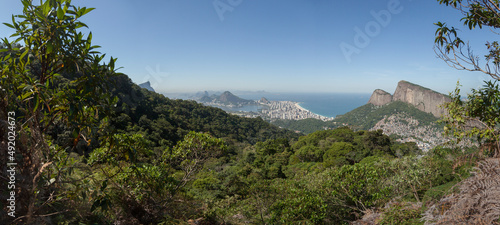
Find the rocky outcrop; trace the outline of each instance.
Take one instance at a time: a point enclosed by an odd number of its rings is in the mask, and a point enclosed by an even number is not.
[[[251,100],[249,100],[243,99],[235,95],[228,91],[225,91],[224,93],[220,95],[217,99],[217,101],[226,104],[232,104],[236,105],[243,104],[250,104],[255,102]]]
[[[243,99],[235,95],[228,91],[225,91],[225,92],[219,95],[214,94],[210,96],[208,96],[208,92],[203,93],[199,93],[195,96],[196,101],[207,104],[211,105],[220,106],[236,107],[240,107],[244,105],[250,105],[257,104],[257,102],[256,101]],[[202,96],[200,97],[196,97],[197,96]]]
[[[367,103],[370,103],[376,106],[386,105],[387,104],[391,102],[392,102],[392,95],[389,93],[385,91],[380,89],[376,89],[371,96],[369,102]]]
[[[155,91],[151,86],[149,81],[146,82],[138,85],[142,88],[144,88],[150,91],[155,92]]]
[[[445,95],[421,86],[405,81],[400,81],[393,96],[393,101],[402,101],[413,105],[420,110],[426,112],[433,114],[434,116],[439,117],[445,113],[445,109],[440,106],[447,102],[452,101],[449,97]]]
[[[403,80],[399,82],[397,88],[392,96],[388,93],[382,90],[378,89],[374,91],[368,103],[378,106],[384,105],[394,101],[400,101],[408,103],[415,106],[418,109],[425,112],[430,113],[437,117],[439,117],[446,112],[443,107],[439,107],[443,104],[450,101],[449,97],[445,95],[429,89]]]
[[[265,104],[270,104],[271,102],[267,99],[264,97],[262,97],[258,102],[258,103]]]

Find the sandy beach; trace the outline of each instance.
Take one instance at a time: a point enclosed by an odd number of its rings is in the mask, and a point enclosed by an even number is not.
[[[296,102],[295,105],[298,109],[309,112],[310,111],[306,109],[302,107],[301,107],[299,102]]]

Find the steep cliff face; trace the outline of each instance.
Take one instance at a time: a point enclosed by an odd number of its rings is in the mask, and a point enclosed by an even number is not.
[[[445,113],[444,109],[439,106],[443,104],[450,101],[450,98],[447,96],[429,89],[410,83],[406,81],[400,81],[393,96],[393,101],[401,101],[406,102],[413,105],[420,110],[426,112],[431,113],[435,116],[438,117]]]
[[[155,92],[155,91],[151,86],[150,82],[148,81],[146,82],[138,85],[142,88],[145,88],[150,91]]]
[[[439,117],[446,112],[445,110],[439,106],[450,101],[450,98],[447,96],[424,87],[405,81],[400,81],[395,91],[394,95],[391,96],[390,94],[384,91],[379,89],[375,90],[370,99],[368,103],[378,106],[385,105],[391,102],[396,101],[400,101],[408,103],[413,105],[420,110],[425,112],[430,113],[437,117]]]
[[[385,105],[391,102],[392,102],[392,95],[389,93],[385,91],[380,89],[376,89],[371,96],[370,99],[368,103],[370,103],[376,106],[380,106]]]

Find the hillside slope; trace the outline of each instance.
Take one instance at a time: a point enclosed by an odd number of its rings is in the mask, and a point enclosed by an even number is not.
[[[399,101],[395,101],[383,106],[376,106],[372,104],[367,104],[357,108],[343,115],[339,115],[333,121],[338,123],[351,126],[357,130],[368,130],[372,128],[381,120],[386,116],[388,116],[399,113],[404,113],[418,120],[421,124],[428,125],[432,123],[437,121],[438,119],[431,114],[422,111],[418,109],[412,105],[404,102]]]
[[[190,131],[202,132],[206,132],[220,138],[253,144],[257,142],[275,138],[296,138],[299,136],[293,132],[279,128],[266,122],[259,118],[252,119],[231,115],[220,109],[203,105],[194,101],[184,100],[173,100],[159,94],[145,90],[134,84],[131,81],[127,76],[124,75],[113,78],[116,88],[112,90],[113,94],[119,98],[112,124],[119,130],[130,132],[140,132],[154,143],[167,142],[170,146],[174,144]]]

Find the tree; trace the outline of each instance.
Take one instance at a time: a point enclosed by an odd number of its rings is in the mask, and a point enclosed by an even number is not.
[[[36,5],[30,0],[21,0],[24,7],[22,15],[12,16],[12,23],[3,23],[14,30],[13,42],[4,37],[0,54],[0,122],[7,121],[8,115],[16,118],[16,156],[15,160],[18,164],[18,185],[15,191],[18,198],[15,222],[24,224],[41,223],[44,218],[64,213],[70,210],[56,207],[56,203],[70,200],[70,193],[64,192],[64,188],[79,181],[72,176],[76,162],[68,153],[75,150],[79,146],[88,146],[105,139],[106,118],[114,99],[105,94],[107,79],[115,73],[115,63],[116,59],[112,58],[108,64],[103,63],[104,56],[95,50],[98,46],[91,45],[92,34],[85,35],[78,30],[87,26],[79,19],[94,9],[77,7],[71,4],[71,0],[41,0],[40,5]],[[64,126],[72,136],[62,147],[52,143],[46,133],[57,126]],[[61,82],[65,79],[63,75],[72,76],[72,81],[68,83]]]
[[[452,96],[452,101],[444,105],[449,113],[442,119],[446,124],[445,128],[448,134],[451,134],[460,140],[465,137],[476,137],[484,149],[486,146],[493,157],[500,157],[500,121],[499,117],[500,107],[500,90],[498,84],[491,82],[485,82],[484,87],[477,90],[473,89],[472,94],[468,95],[467,101],[462,101],[460,94],[460,90],[458,86]],[[482,72],[490,76],[495,80],[500,81],[500,47],[497,41],[489,42],[485,44],[487,48],[488,54],[484,56],[486,63],[481,65],[480,61],[480,57],[474,54],[469,44],[464,42],[458,35],[458,29],[453,27],[449,28],[445,23],[437,22],[438,29],[436,30],[435,47],[436,54],[449,65],[459,70],[476,71]],[[500,28],[500,0],[438,0],[439,3],[451,6],[464,14],[463,23],[470,30],[477,28],[490,27],[494,33],[497,34],[493,29]]]
[[[454,136],[460,141],[467,138],[474,138],[482,145],[482,149],[486,151],[487,155],[495,157],[500,157],[500,86],[495,82],[488,81],[481,89],[472,89],[472,93],[467,96],[467,100],[463,100],[461,96],[459,86],[452,95],[452,101],[446,104],[450,116],[443,117],[443,121],[446,123],[445,132]]]
[[[172,164],[176,165],[180,165],[180,168],[184,173],[176,190],[184,186],[187,182],[191,180],[196,173],[201,169],[206,161],[212,158],[218,157],[224,153],[226,149],[223,139],[213,137],[208,134],[202,133],[197,133],[192,131],[184,137],[184,139],[175,146],[167,157],[171,159]]]
[[[449,65],[459,70],[476,71],[482,72],[497,80],[500,80],[500,47],[497,41],[487,42],[486,45],[489,54],[484,56],[486,61],[484,65],[480,65],[480,57],[474,54],[469,44],[464,42],[458,35],[456,27],[449,28],[445,23],[439,22],[434,24],[438,26],[435,35],[435,50],[437,55]],[[482,28],[485,26],[493,29],[500,28],[500,0],[438,0],[439,4],[444,4],[452,7],[460,11],[465,17],[462,19],[470,31],[477,27]]]
[[[326,167],[335,166],[339,166],[348,165],[350,164],[349,160],[353,161],[350,157],[349,153],[355,151],[354,147],[352,144],[345,142],[336,142],[332,144],[332,146],[324,153],[323,158],[324,166]]]

